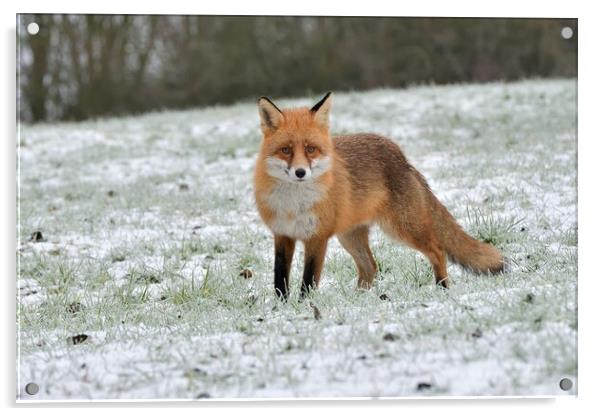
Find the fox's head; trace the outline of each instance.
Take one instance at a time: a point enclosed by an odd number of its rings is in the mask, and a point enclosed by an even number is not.
[[[331,159],[333,149],[329,131],[329,113],[331,106],[332,96],[330,92],[311,108],[280,109],[266,97],[261,97],[258,101],[258,106],[261,123],[261,128],[264,136],[261,149],[260,157],[265,158],[266,170],[269,175],[279,180],[297,183],[310,182],[320,177],[330,169]]]

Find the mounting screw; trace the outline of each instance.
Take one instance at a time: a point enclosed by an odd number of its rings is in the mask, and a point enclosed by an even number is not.
[[[567,40],[572,38],[573,34],[573,32],[572,28],[567,26],[562,28],[561,33],[562,38]]]
[[[39,32],[39,28],[40,29],[38,24],[34,22],[27,24],[27,32],[31,35],[35,35]]]
[[[564,379],[561,379],[559,384],[560,388],[564,391],[568,391],[569,390],[573,387],[573,383],[571,379],[567,378],[562,378]]]
[[[25,392],[30,395],[36,395],[39,391],[39,387],[36,383],[30,382],[25,387]]]

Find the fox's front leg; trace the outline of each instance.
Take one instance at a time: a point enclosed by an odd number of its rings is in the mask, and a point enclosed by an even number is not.
[[[280,299],[285,300],[288,298],[289,290],[289,274],[295,247],[295,240],[285,236],[274,235],[275,249],[274,278],[274,285],[276,294]]]
[[[301,299],[303,299],[307,294],[310,288],[317,288],[318,286],[324,262],[328,240],[315,238],[305,242],[305,259],[302,285],[301,290]]]

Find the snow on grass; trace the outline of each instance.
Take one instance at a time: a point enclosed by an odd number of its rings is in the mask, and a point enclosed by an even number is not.
[[[453,265],[449,268],[453,286],[447,293],[435,287],[429,264],[420,254],[388,240],[375,228],[370,239],[381,271],[375,286],[369,293],[357,293],[354,263],[335,240],[331,241],[321,286],[309,302],[280,304],[272,294],[272,236],[258,218],[252,194],[252,170],[260,139],[255,103],[76,123],[22,125],[20,137],[20,213],[18,255],[19,399],[215,398],[254,397],[356,397],[434,395],[565,395],[557,385],[563,376],[577,381],[576,333],[577,235],[576,202],[576,81],[572,80],[536,80],[513,83],[445,86],[335,94],[332,121],[334,133],[366,131],[388,136],[400,144],[410,161],[427,177],[434,191],[471,234],[499,246],[512,264],[511,272],[498,277],[476,277]],[[292,266],[293,294],[298,294],[302,262],[299,251]],[[28,381],[40,384],[40,393],[31,397],[23,391]],[[281,105],[310,105],[311,98],[280,100]],[[29,241],[33,232],[40,231],[42,241]],[[253,277],[244,280],[241,271],[250,270]]]

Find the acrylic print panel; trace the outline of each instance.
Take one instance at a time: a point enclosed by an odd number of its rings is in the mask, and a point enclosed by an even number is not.
[[[19,400],[305,398],[575,395],[577,390],[576,56],[577,21],[573,19],[492,19],[77,15],[18,15],[18,320],[17,395]],[[285,285],[287,238],[300,238]],[[333,232],[344,236],[329,240],[318,289],[320,247]],[[368,239],[374,258],[366,250],[362,228],[373,223]],[[455,226],[436,200],[445,206],[464,231]],[[332,137],[370,131],[377,136]],[[358,290],[358,264],[361,279],[370,289]],[[288,302],[278,297],[274,287],[288,293]],[[283,235],[274,249],[273,230]],[[399,145],[414,171],[399,157]]]

